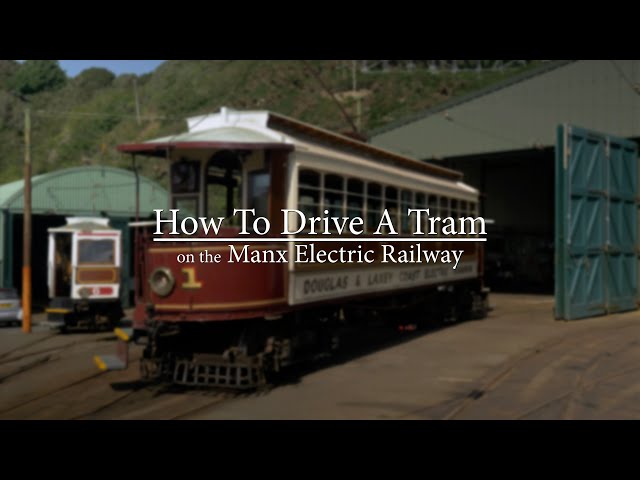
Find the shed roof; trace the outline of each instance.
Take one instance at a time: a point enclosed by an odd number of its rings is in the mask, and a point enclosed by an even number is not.
[[[552,62],[501,83],[440,105],[372,132],[371,143],[379,147],[395,150],[401,153],[425,160],[549,147],[555,144],[556,127],[560,124],[567,123],[628,138],[640,138],[640,60],[579,60]]]
[[[136,212],[135,177],[132,171],[106,166],[85,166],[66,169],[32,177],[32,210],[34,214],[77,215],[92,216],[103,212],[110,217],[134,217]],[[168,204],[168,193],[163,187],[148,178],[140,176],[140,216],[145,217],[151,214],[154,209],[165,208]],[[16,213],[22,213],[24,202],[24,180],[20,180],[0,186],[0,209]]]

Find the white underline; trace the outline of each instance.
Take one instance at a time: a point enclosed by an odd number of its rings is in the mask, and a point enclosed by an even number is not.
[[[383,239],[371,238],[324,238],[320,237],[316,238],[293,238],[289,239],[273,238],[204,238],[200,237],[196,238],[187,238],[183,237],[177,238],[166,238],[154,238],[153,242],[197,242],[220,243],[249,243],[262,242],[275,243],[308,242],[320,243],[325,242],[353,242],[357,243],[370,242],[384,243],[401,242],[487,242],[487,238],[387,238]]]

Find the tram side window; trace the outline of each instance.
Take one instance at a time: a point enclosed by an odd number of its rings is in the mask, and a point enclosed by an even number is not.
[[[363,216],[364,196],[364,182],[360,180],[351,178],[347,183],[347,216],[351,219]]]
[[[320,216],[320,211],[321,207],[320,198],[321,191],[320,186],[320,173],[310,170],[300,170],[298,180],[298,208],[307,218]]]
[[[324,177],[324,209],[328,211],[328,217],[343,217],[344,215],[343,209],[344,205],[344,179],[338,175],[330,174],[326,174]]]
[[[385,189],[385,209],[387,209],[390,218],[396,231],[398,230],[398,189],[394,187],[388,186]],[[384,234],[388,234],[390,231],[386,226]]]
[[[440,197],[439,202],[439,216],[443,221],[449,214],[449,199],[446,197]],[[438,223],[438,235],[442,235],[442,221]]]
[[[413,198],[413,193],[406,190],[402,190],[401,195],[401,208],[400,212],[401,224],[401,233],[406,234],[411,233],[411,219],[408,214],[408,209],[412,208]]]
[[[423,193],[416,193],[415,198],[415,209],[427,209],[427,196]],[[422,231],[424,232],[427,227],[427,217],[426,213],[421,213],[420,217],[421,221]],[[414,221],[413,219],[412,233],[415,233],[417,231],[416,226],[416,219],[415,214],[413,215]]]
[[[382,213],[382,189],[381,185],[374,183],[369,183],[367,186],[367,205],[366,232],[375,232],[380,222]]]

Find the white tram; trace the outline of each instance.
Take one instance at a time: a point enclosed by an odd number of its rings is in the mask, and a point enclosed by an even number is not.
[[[50,305],[46,310],[49,322],[52,326],[69,327],[113,327],[123,316],[120,298],[122,246],[120,230],[111,228],[108,219],[102,218],[67,218],[67,225],[48,229],[48,285]]]

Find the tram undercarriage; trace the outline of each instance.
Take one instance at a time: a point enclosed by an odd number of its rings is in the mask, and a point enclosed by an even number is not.
[[[240,321],[208,322],[183,322],[177,323],[153,321],[149,322],[148,339],[141,363],[141,375],[146,379],[193,387],[221,387],[237,389],[252,389],[267,385],[282,368],[299,363],[329,357],[338,351],[347,332],[359,332],[374,325],[390,327],[399,330],[413,330],[445,323],[484,318],[488,310],[487,293],[480,289],[478,280],[432,289],[426,292],[389,296],[374,300],[353,302],[340,306],[334,306],[290,312],[277,320],[260,319]]]

